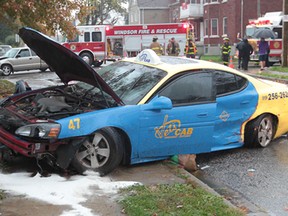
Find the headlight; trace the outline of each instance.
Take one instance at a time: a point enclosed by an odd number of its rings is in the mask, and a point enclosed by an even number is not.
[[[32,124],[23,126],[17,129],[15,132],[18,135],[34,138],[50,139],[54,139],[58,137],[60,130],[60,124],[52,123],[39,123],[37,124]]]

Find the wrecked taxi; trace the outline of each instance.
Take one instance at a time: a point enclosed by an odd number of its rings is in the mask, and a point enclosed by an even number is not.
[[[57,73],[64,85],[61,85],[28,91],[5,98],[0,104],[0,146],[13,154],[36,158],[63,170],[74,169],[81,173],[88,169],[97,170],[102,176],[110,173],[120,165],[134,164],[165,159],[177,154],[196,154],[237,148],[245,145],[251,147],[266,147],[275,138],[280,136],[288,131],[288,89],[286,85],[254,78],[226,66],[210,62],[182,57],[158,56],[151,50],[143,50],[134,58],[127,58],[104,67],[95,71],[78,56],[69,50],[33,29],[23,28],[18,32],[24,42]]]

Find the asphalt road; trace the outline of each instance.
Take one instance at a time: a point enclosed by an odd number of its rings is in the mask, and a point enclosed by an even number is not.
[[[213,188],[218,192],[228,198],[233,203],[240,207],[245,206],[247,201],[254,204],[268,213],[273,216],[288,216],[288,186],[287,182],[288,176],[288,138],[284,136],[274,141],[266,148],[259,148],[253,149],[243,148],[206,154],[197,155],[197,163],[201,169],[193,174]]]
[[[266,148],[251,149],[243,148],[213,153],[197,155],[197,163],[201,169],[193,174],[209,185],[239,207],[248,208],[253,208],[248,203],[256,204],[255,206],[266,211],[273,216],[284,216],[288,215],[288,186],[287,182],[288,176],[288,137],[282,137],[274,142]],[[54,72],[45,72],[31,71],[29,72],[18,72],[8,77],[1,77],[14,82],[21,80],[27,81],[30,86],[34,89],[52,85],[59,84],[59,80],[57,76]]]

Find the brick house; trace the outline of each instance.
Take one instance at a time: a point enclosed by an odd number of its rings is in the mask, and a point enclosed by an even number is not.
[[[202,52],[206,54],[219,54],[219,47],[223,42],[223,36],[229,36],[231,45],[238,43],[237,34],[240,38],[245,36],[245,27],[248,23],[250,19],[254,19],[265,14],[267,12],[282,11],[283,5],[283,0],[201,0],[129,0],[129,24],[167,23],[184,22],[190,23],[193,28],[196,43],[203,48]]]

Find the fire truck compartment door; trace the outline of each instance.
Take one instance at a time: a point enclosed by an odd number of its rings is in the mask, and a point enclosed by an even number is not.
[[[129,36],[125,36],[124,39],[125,40],[124,44],[126,51],[141,51],[141,36],[135,36],[127,35]]]

